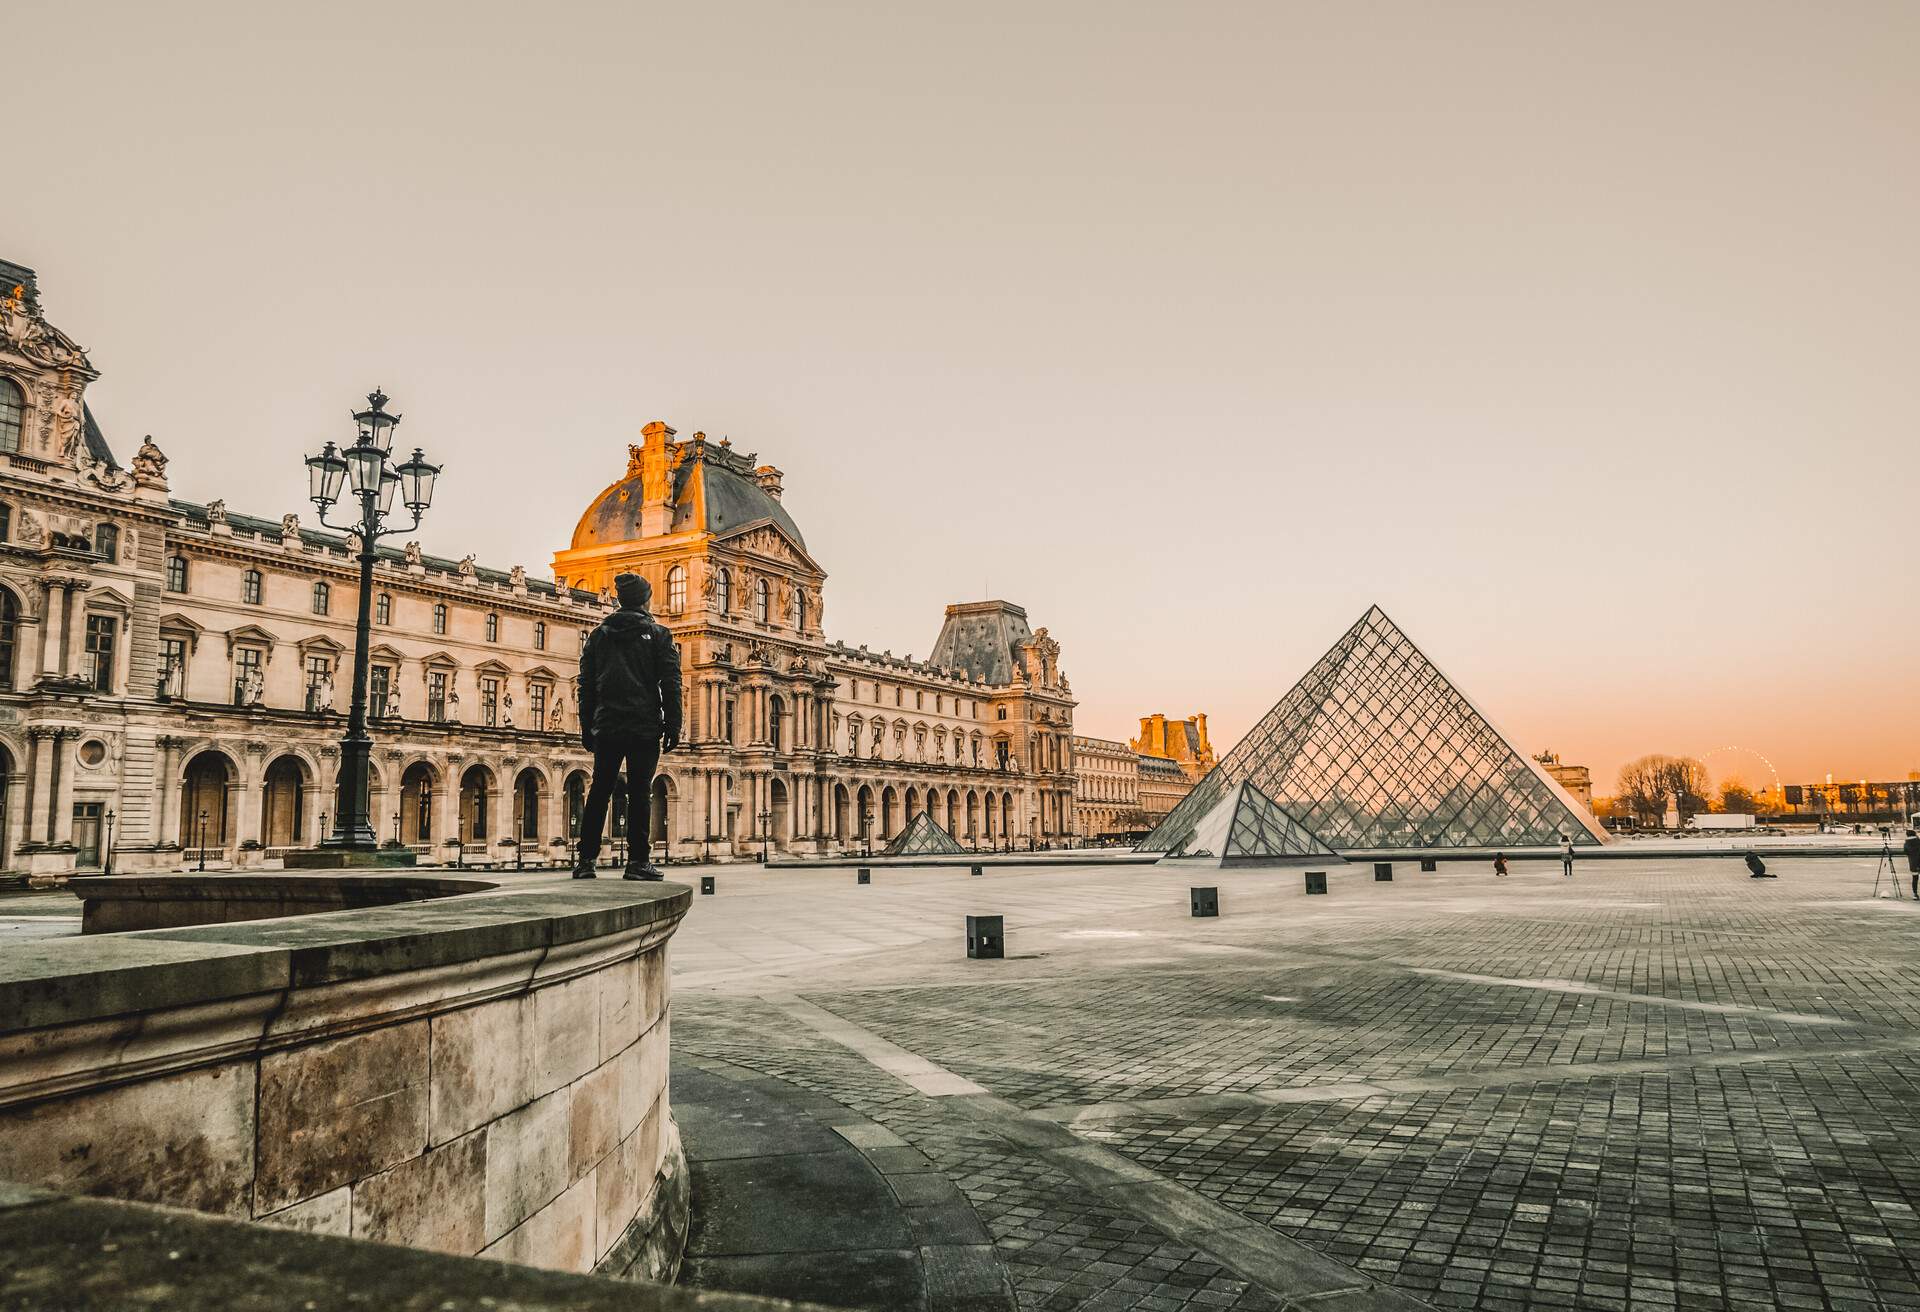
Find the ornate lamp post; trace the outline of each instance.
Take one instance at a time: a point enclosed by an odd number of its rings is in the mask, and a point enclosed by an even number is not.
[[[772,814],[769,809],[763,809],[756,814],[762,830],[761,834],[762,844],[761,863],[764,865],[768,859],[769,849],[770,825]]]
[[[333,833],[321,841],[321,849],[374,851],[378,844],[369,813],[369,770],[372,742],[366,727],[373,574],[378,540],[385,535],[415,531],[430,504],[439,466],[427,462],[419,447],[405,463],[391,463],[393,434],[400,417],[384,410],[388,397],[378,389],[368,395],[368,408],[354,414],[356,440],[342,450],[329,441],[320,453],[305,460],[310,472],[310,496],[319,511],[321,524],[357,537],[360,580],[356,626],[354,679],[348,724],[341,745],[337,815]],[[326,512],[342,497],[343,485],[348,496],[358,501],[357,517],[342,525],[329,522]],[[411,515],[411,524],[387,525],[397,497]]]

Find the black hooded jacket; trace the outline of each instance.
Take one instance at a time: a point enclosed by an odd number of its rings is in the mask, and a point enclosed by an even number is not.
[[[678,739],[682,719],[679,656],[670,634],[644,609],[621,608],[608,616],[590,635],[582,651],[579,680],[580,698],[579,718],[583,737],[665,736]]]

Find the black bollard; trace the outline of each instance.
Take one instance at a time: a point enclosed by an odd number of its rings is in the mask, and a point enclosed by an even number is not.
[[[1375,862],[1374,867],[1374,877],[1376,882],[1391,882],[1393,878],[1393,865],[1389,862]]]
[[[1190,893],[1191,916],[1196,917],[1215,917],[1219,916],[1217,887],[1192,887]]]
[[[1437,858],[1429,857],[1422,857],[1420,860],[1420,871],[1429,873],[1437,872]]]
[[[970,875],[974,877],[979,877],[983,876],[983,868],[981,864],[972,864],[970,871]]]
[[[1311,895],[1315,894],[1322,895],[1327,894],[1327,874],[1323,871],[1306,871],[1305,876],[1305,892]]]
[[[966,920],[967,956],[974,959],[998,959],[1004,957],[1004,936],[1003,917],[996,915],[967,915]]]
[[[716,891],[715,875],[703,875],[700,882],[700,893],[704,895],[713,895]]]
[[[858,867],[856,881],[860,885],[867,885],[871,884],[871,870],[867,867]]]

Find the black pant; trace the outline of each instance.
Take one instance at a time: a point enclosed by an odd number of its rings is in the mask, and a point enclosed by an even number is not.
[[[599,856],[607,809],[617,780],[624,766],[627,802],[628,859],[630,866],[646,862],[650,856],[652,783],[658,761],[660,738],[657,733],[620,737],[604,735],[596,739],[592,779],[585,805],[579,838],[578,863],[591,865]]]

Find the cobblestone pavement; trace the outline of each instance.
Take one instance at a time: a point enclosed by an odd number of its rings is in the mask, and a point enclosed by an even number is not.
[[[1570,881],[1551,865],[1518,865],[1508,881],[1458,866],[1375,885],[1369,872],[1336,871],[1328,898],[1302,896],[1297,872],[1119,870],[876,873],[875,887],[854,888],[850,872],[722,872],[722,896],[699,899],[675,943],[675,1046],[824,1093],[898,1134],[957,1184],[987,1228],[1024,1308],[1382,1307],[1401,1294],[1440,1308],[1920,1308],[1920,907],[1872,898],[1872,860],[1780,858],[1777,881],[1749,881],[1734,861],[1589,863]],[[965,961],[958,918],[973,910],[1007,915],[1008,960]],[[1187,918],[1188,884],[1220,886],[1221,919]]]

